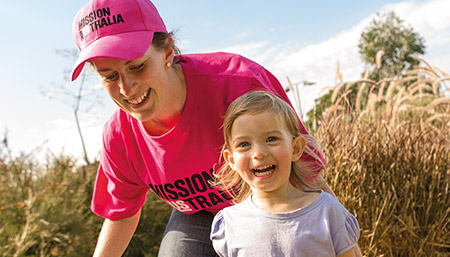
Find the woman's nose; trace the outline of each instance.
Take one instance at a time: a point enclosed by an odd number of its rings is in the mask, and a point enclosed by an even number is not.
[[[128,76],[124,75],[126,76],[121,76],[120,83],[120,93],[125,96],[128,97],[128,96],[132,96],[133,92],[133,91],[136,87],[136,86],[131,76]]]

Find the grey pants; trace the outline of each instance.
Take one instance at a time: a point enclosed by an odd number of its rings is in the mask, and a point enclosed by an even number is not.
[[[185,214],[175,209],[173,209],[160,246],[158,257],[213,257],[217,256],[212,246],[210,238],[211,225],[214,215],[206,211],[201,211],[194,214]]]

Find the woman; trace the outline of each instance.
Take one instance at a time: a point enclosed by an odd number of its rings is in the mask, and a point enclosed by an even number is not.
[[[109,96],[119,107],[104,126],[103,137],[103,148],[91,206],[93,212],[105,218],[94,256],[120,256],[126,248],[138,224],[141,208],[145,201],[146,192],[150,189],[174,208],[161,243],[159,256],[215,256],[209,237],[213,215],[230,204],[230,196],[211,185],[213,167],[218,161],[223,139],[221,130],[222,118],[229,104],[235,99],[246,92],[260,90],[269,91],[289,101],[281,85],[272,74],[259,65],[239,55],[223,53],[178,55],[172,38],[153,4],[147,0],[92,0],[77,13],[73,25],[73,32],[80,54],[72,74],[72,80],[76,79],[87,62],[92,64]],[[302,161],[310,162],[316,167],[305,179],[313,184],[324,179],[317,174],[323,167],[310,156],[304,154]],[[331,192],[327,185],[322,184],[326,191]],[[301,123],[302,133],[307,133]]]

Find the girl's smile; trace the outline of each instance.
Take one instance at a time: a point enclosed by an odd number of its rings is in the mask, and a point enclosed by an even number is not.
[[[259,177],[264,178],[269,176],[273,174],[274,171],[276,166],[274,165],[268,165],[264,167],[254,168],[253,167],[253,171],[256,177]]]
[[[261,193],[285,192],[290,185],[289,179],[290,175],[292,162],[299,158],[298,149],[304,150],[298,146],[298,140],[291,135],[280,120],[271,113],[266,112],[258,114],[244,114],[238,117],[234,122],[231,131],[230,149],[224,151],[224,156],[232,168],[238,171],[241,176],[250,186],[253,190],[254,194]]]

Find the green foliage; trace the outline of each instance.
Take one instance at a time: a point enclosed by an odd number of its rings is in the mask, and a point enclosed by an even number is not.
[[[77,170],[75,168],[74,158],[66,156],[52,156],[45,167],[40,167],[31,155],[21,154],[18,158],[3,154],[0,158],[2,161],[0,169],[1,177],[9,179],[1,184],[0,190],[3,197],[0,201],[0,223],[5,225],[0,232],[0,256],[86,256],[90,255],[95,244],[98,229],[101,223],[99,218],[91,214],[89,206],[93,178],[96,174],[93,166],[83,167]]]
[[[333,99],[334,90],[331,90],[319,98],[315,100],[315,105],[313,109],[307,112],[308,119],[305,123],[306,128],[314,128],[313,123],[320,124],[326,117],[324,116],[329,108],[332,106],[335,101],[338,101],[346,108],[354,110],[355,108],[357,96],[358,91],[354,90],[348,90],[346,94],[340,99]],[[362,94],[367,95],[370,89],[368,88],[364,88]],[[352,88],[360,88],[360,83],[355,83],[357,84],[352,84]],[[346,89],[350,84],[348,83],[344,83],[340,85]]]
[[[331,98],[332,92],[330,91],[321,97],[315,100],[315,105],[313,109],[307,112],[307,114],[308,120],[304,122],[304,124],[309,130],[314,127],[311,125],[315,122],[323,120],[323,115],[325,112],[332,104]]]
[[[386,77],[393,77],[417,65],[418,61],[409,55],[424,54],[425,47],[423,38],[418,35],[411,27],[404,25],[402,20],[393,12],[384,14],[377,13],[377,16],[366,30],[362,32],[358,47],[362,59],[368,67],[370,74],[369,79],[376,81]],[[379,59],[377,68],[377,54],[379,54]]]

